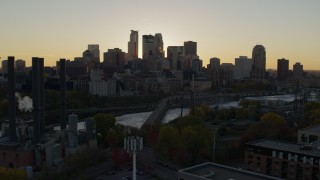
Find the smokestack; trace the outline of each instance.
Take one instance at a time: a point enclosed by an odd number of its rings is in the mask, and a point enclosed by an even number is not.
[[[40,93],[39,86],[39,58],[37,57],[32,57],[32,88],[33,106],[33,114],[32,112],[33,118],[33,126],[34,136],[33,143],[36,144],[40,142],[40,121],[39,102],[39,91]]]
[[[40,133],[42,136],[45,132],[45,98],[44,93],[45,95],[44,82],[44,58],[39,58],[39,98],[40,116]]]
[[[15,82],[14,63],[15,59],[13,56],[9,56],[8,59],[8,88],[9,92],[8,96],[9,108],[9,140],[12,142],[16,141],[16,108],[15,89]]]
[[[65,76],[66,70],[65,59],[60,59],[59,67],[60,83],[60,96],[61,100],[60,113],[61,131],[62,130],[66,129],[66,81]]]

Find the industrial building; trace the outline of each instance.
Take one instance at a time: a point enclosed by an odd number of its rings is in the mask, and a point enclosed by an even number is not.
[[[68,118],[68,129],[67,126],[66,100],[65,75],[65,71],[66,67],[64,58],[60,60],[60,102],[61,106],[60,113],[60,130],[55,131],[46,126],[45,119],[44,80],[43,72],[44,58],[32,57],[32,120],[28,121],[23,120],[18,120],[16,113],[17,104],[15,95],[16,91],[15,84],[15,77],[14,66],[15,62],[14,57],[8,57],[8,108],[9,120],[2,127],[2,135],[0,138],[0,154],[3,156],[0,159],[0,166],[11,168],[17,168],[28,167],[39,168],[44,164],[50,167],[55,166],[59,166],[63,163],[63,159],[69,155],[78,151],[88,148],[96,147],[96,143],[94,129],[94,122],[92,118],[86,119],[86,129],[83,131],[78,131],[77,127],[78,119],[77,115],[71,114]]]

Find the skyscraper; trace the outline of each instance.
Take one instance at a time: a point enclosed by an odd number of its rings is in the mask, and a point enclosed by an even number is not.
[[[108,49],[108,52],[105,52],[104,55],[104,61],[103,63],[105,67],[110,67],[117,68],[119,70],[123,70],[123,69],[125,62],[124,56],[125,54],[122,50],[118,48],[113,48],[115,49]]]
[[[220,59],[215,57],[213,58],[211,58],[210,61],[210,68],[213,68],[211,69],[215,68],[216,68],[216,69],[220,67]]]
[[[156,33],[154,39],[155,37],[155,50],[156,56],[162,58],[164,57],[163,42],[162,36],[161,33]]]
[[[211,80],[211,86],[214,87],[220,86],[219,85],[219,75],[220,63],[220,59],[215,57],[210,59],[210,68],[211,68],[210,70],[211,74],[210,72]]]
[[[251,79],[265,79],[266,67],[266,52],[264,46],[260,45],[256,45],[253,49],[252,56],[253,63],[251,73]]]
[[[241,80],[245,79],[249,79],[250,78],[250,74],[252,65],[252,59],[247,58],[247,56],[240,56],[239,58],[235,58],[234,78],[235,79]]]
[[[182,46],[168,46],[167,49],[167,59],[169,60],[171,69],[174,70],[181,70],[182,66],[182,62],[184,54],[184,47]]]
[[[15,71],[18,72],[24,72],[25,68],[25,61],[20,59],[18,59],[17,61],[16,59],[15,66]]]
[[[185,42],[184,41],[185,55],[197,55],[197,42],[189,41]]]
[[[99,45],[97,44],[89,44],[88,47],[88,51],[90,51],[92,55],[93,60],[96,61],[100,62],[100,54]]]
[[[234,65],[231,63],[223,63],[220,65],[219,72],[219,78],[218,85],[222,86],[223,87],[227,87],[231,85],[232,85],[234,77],[233,79],[233,77]]]
[[[155,36],[151,35],[143,35],[143,59],[147,59],[148,57],[150,60],[150,56],[153,56],[153,58],[163,58],[164,56],[163,45],[163,41],[161,33],[156,33]]]
[[[2,63],[2,73],[4,74],[8,74],[8,60],[3,60]]]
[[[286,81],[288,79],[289,71],[289,60],[287,60],[283,58],[282,59],[278,59],[277,66],[277,71],[278,81]]]
[[[304,73],[303,66],[300,62],[296,62],[293,66],[293,77],[297,79],[299,79],[303,77]]]
[[[143,54],[143,59],[145,59],[150,55],[155,55],[155,39],[153,35],[143,35],[143,45],[142,43],[143,47],[142,46],[143,50],[142,56]]]
[[[133,59],[137,59],[138,57],[138,41],[139,37],[138,35],[138,31],[131,30],[130,39],[130,41],[128,43],[128,58],[129,60]]]

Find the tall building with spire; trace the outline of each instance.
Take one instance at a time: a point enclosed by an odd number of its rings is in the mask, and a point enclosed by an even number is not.
[[[128,43],[128,58],[129,60],[133,59],[137,59],[138,57],[138,45],[139,45],[138,41],[139,37],[138,35],[138,31],[131,30],[130,39],[130,41]]]
[[[252,53],[252,57],[253,63],[251,73],[251,79],[257,79],[255,80],[261,79],[265,79],[266,69],[266,52],[264,46],[260,45],[256,45],[253,49]]]

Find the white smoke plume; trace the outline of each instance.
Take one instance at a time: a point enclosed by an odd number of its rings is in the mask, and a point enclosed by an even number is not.
[[[31,112],[33,108],[32,103],[32,99],[28,96],[26,96],[22,98],[21,97],[20,93],[16,92],[18,93],[15,93],[15,95],[17,98],[19,105],[19,107],[18,105],[20,111],[27,112]]]

